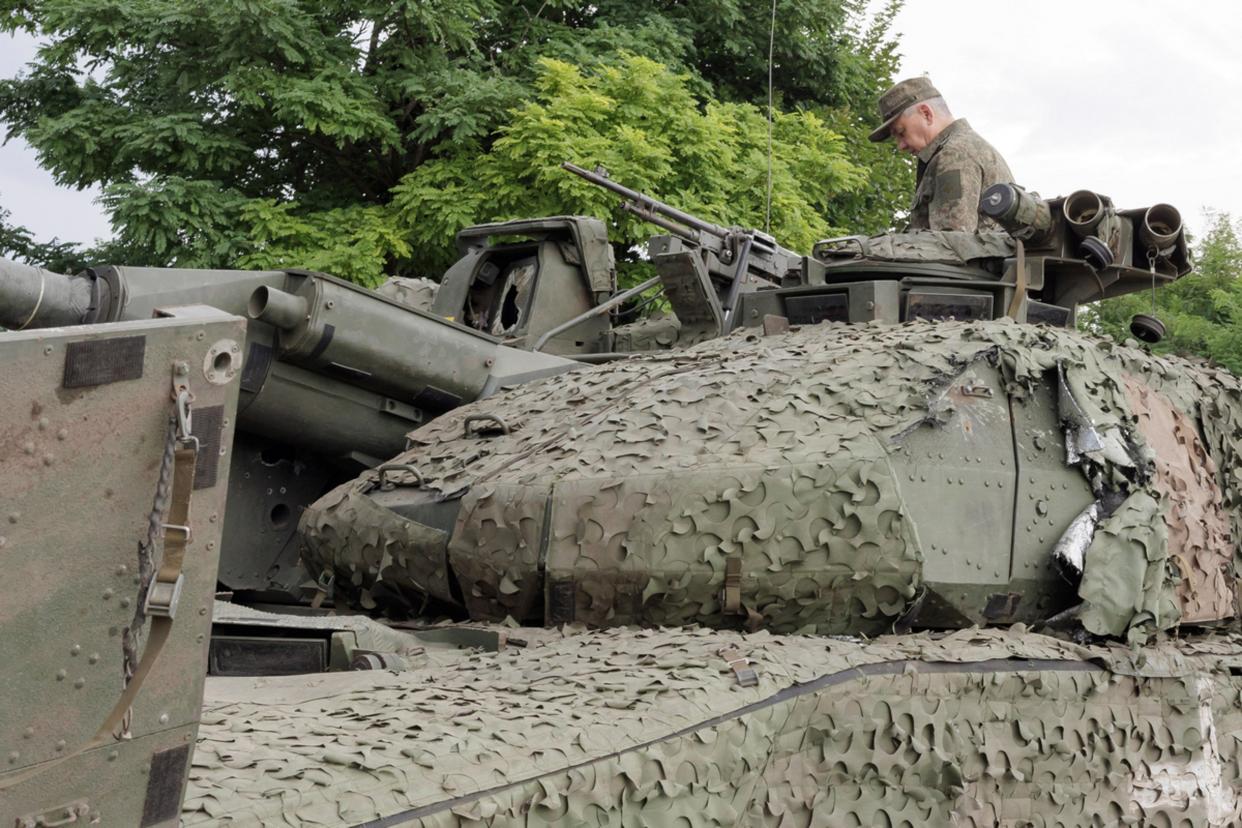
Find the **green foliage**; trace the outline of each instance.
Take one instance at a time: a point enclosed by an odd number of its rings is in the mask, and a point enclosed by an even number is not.
[[[1166,324],[1167,336],[1151,348],[1154,352],[1205,357],[1242,375],[1242,244],[1239,240],[1238,226],[1228,214],[1211,215],[1211,224],[1203,239],[1196,246],[1196,267],[1194,272],[1156,291],[1156,315]],[[1152,313],[1151,292],[1140,292],[1100,302],[1080,313],[1080,325],[1090,330],[1108,335],[1119,341],[1131,338],[1128,321],[1135,313]]]
[[[450,254],[452,232],[480,218],[582,211],[618,219],[622,239],[638,238],[639,229],[600,194],[554,167],[562,159],[605,164],[617,178],[728,223],[759,224],[765,183],[768,9],[736,0],[671,3],[666,0],[396,0],[0,0],[0,29],[33,31],[47,44],[22,77],[0,81],[0,121],[31,144],[59,183],[79,187],[100,184],[118,236],[106,252],[131,263],[195,266],[314,266],[370,283],[386,272],[432,274]],[[897,61],[889,27],[901,0],[891,0],[870,18],[863,0],[778,0],[774,64],[776,95],[773,228],[790,247],[832,228],[883,230],[908,193],[909,162],[867,142],[876,95],[889,83]]]
[[[601,163],[614,179],[716,223],[764,227],[765,213],[767,124],[763,113],[752,105],[695,100],[687,79],[644,57],[629,56],[590,75],[552,58],[542,60],[535,99],[515,111],[488,153],[480,155],[467,151],[445,153],[408,174],[394,190],[394,207],[401,222],[412,228],[417,266],[430,271],[446,264],[447,240],[464,224],[562,212],[597,216],[610,222],[610,235],[624,250],[642,241],[654,228],[621,209],[614,195],[562,171],[558,164],[567,159],[589,168]],[[825,218],[835,194],[859,190],[866,175],[844,157],[842,140],[812,113],[776,113],[773,125],[774,146],[772,224],[774,234],[794,249],[808,249],[813,242],[835,231]]]

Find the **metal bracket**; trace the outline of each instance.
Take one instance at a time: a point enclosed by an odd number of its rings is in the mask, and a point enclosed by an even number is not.
[[[958,389],[960,394],[964,396],[984,398],[992,398],[994,395],[993,389],[989,386],[981,383],[968,383],[961,385]]]
[[[477,423],[482,423],[489,422],[494,423],[496,427],[501,433],[506,435],[511,432],[511,428],[506,421],[499,416],[494,414],[485,413],[481,414],[473,414],[466,417],[463,422],[463,436],[468,437],[471,435],[471,426]],[[484,429],[476,429],[475,434],[477,436],[482,434]]]
[[[393,491],[398,485],[421,489],[423,483],[422,475],[414,465],[402,463],[386,463],[377,467],[377,484],[382,491]],[[398,484],[388,479],[386,474],[397,471],[404,471],[413,478],[413,484]]]
[[[57,828],[64,826],[76,824],[81,820],[84,825],[87,821],[91,810],[87,800],[83,799],[57,806],[41,812],[18,817],[16,821],[16,828]]]
[[[190,527],[185,525],[162,523],[161,526],[165,531],[169,530],[173,530],[181,532],[183,537],[184,543],[188,546],[192,541],[192,531]]]
[[[174,582],[153,581],[148,590],[144,607],[145,615],[174,619],[184,583],[184,574],[179,574]]]

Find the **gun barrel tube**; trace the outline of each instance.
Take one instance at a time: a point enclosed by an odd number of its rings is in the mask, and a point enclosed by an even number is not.
[[[568,171],[634,202],[638,205],[680,222],[699,231],[711,234],[723,239],[729,235],[728,229],[704,220],[652,198],[644,194],[620,185],[608,178],[568,162],[563,162],[561,166]]]
[[[0,259],[0,328],[16,330],[77,325],[88,321],[91,308],[91,282],[88,278],[73,277],[33,266]]]
[[[677,223],[669,219],[654,213],[645,207],[627,201],[622,203],[622,208],[644,220],[692,242],[699,243],[700,239],[699,231]]]
[[[1095,192],[1087,190],[1079,190],[1070,194],[1063,202],[1062,211],[1069,226],[1074,233],[1081,238],[1091,235],[1105,215],[1103,200]]]
[[[1179,211],[1171,205],[1164,203],[1159,203],[1151,207],[1145,212],[1140,229],[1140,238],[1147,247],[1160,251],[1166,250],[1174,244],[1182,228],[1182,219]]]
[[[1047,202],[1015,185],[1004,183],[998,183],[986,189],[981,196],[979,212],[995,221],[1012,237],[1024,240],[1040,240],[1052,229],[1052,215]]]
[[[279,351],[281,359],[408,403],[445,408],[478,398],[484,390],[503,349],[495,339],[389,301],[369,291],[328,278],[310,277],[292,294],[266,286],[257,287],[250,301],[251,316],[279,327]],[[545,355],[527,355],[532,362],[570,362]]]
[[[269,286],[260,286],[253,291],[248,303],[248,314],[250,318],[265,322],[283,330],[294,330],[307,319],[308,307],[306,299]]]

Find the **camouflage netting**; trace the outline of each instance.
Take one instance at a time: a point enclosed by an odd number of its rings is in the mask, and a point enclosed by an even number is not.
[[[416,465],[425,483],[414,496],[461,503],[450,540],[418,541],[430,532],[403,517],[359,521],[374,482],[365,476],[326,495],[302,519],[310,571],[335,574],[337,600],[401,612],[418,605],[420,592],[463,603],[473,617],[599,624],[735,624],[740,616],[777,631],[880,634],[904,617],[914,619],[926,592],[943,587],[930,575],[929,554],[965,559],[1000,580],[1002,596],[1053,589],[1073,595],[1052,570],[1052,548],[1084,502],[1059,522],[1051,517],[1038,525],[1038,575],[1007,574],[1014,521],[999,521],[981,549],[926,539],[945,524],[987,524],[991,503],[1013,505],[1012,487],[1027,487],[1024,451],[1055,444],[1053,463],[1099,503],[1102,515],[1086,550],[1078,589],[1081,622],[1092,633],[1143,639],[1156,631],[1233,614],[1242,468],[1242,383],[1226,371],[1095,340],[1074,331],[1001,322],[847,326],[826,324],[766,338],[742,332],[677,353],[634,358],[528,385],[452,412],[411,434],[411,449],[395,459]],[[938,476],[935,441],[951,435],[971,474]],[[463,437],[464,418],[484,412],[502,413],[512,432]],[[1018,420],[1055,407],[1044,432],[1019,434]],[[1042,521],[1050,505],[1042,498],[1032,514]],[[996,439],[971,457],[986,432]]]
[[[391,277],[375,290],[379,294],[416,309],[426,311],[430,311],[440,284],[428,278]]]
[[[1078,826],[1095,823],[1170,826],[1232,825],[1242,821],[1239,682],[1242,642],[1228,637],[1159,643],[1138,655],[1123,647],[1079,646],[1015,629],[922,634],[863,641],[695,630],[611,630],[546,639],[541,646],[464,656],[454,663],[397,673],[369,672],[211,681],[182,815],[184,825],[419,825],[607,825]],[[749,659],[758,681],[744,687],[720,652]]]
[[[872,261],[931,262],[959,265],[966,265],[989,259],[1000,261],[1013,255],[1015,247],[1013,239],[1007,233],[922,230],[913,232],[884,234],[868,237],[855,236],[818,242],[813,252],[816,257],[826,261],[857,258],[865,258]]]

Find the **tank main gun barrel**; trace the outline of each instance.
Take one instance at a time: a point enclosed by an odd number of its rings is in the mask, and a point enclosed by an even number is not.
[[[73,277],[25,264],[0,259],[0,328],[16,330],[77,325],[90,320],[97,295],[93,295],[91,281],[85,278]]]
[[[577,365],[569,359],[511,348],[482,333],[392,301],[350,283],[323,275],[291,274],[285,291],[267,284],[256,288],[248,301],[248,316],[276,327],[275,348],[280,360],[385,396],[419,409],[435,413],[480,398],[501,382],[508,384],[512,376],[532,372],[555,373]]]
[[[0,327],[18,330],[143,319],[183,306],[207,306],[252,319],[243,356],[246,367],[238,418],[241,430],[335,456],[354,454],[382,459],[401,448],[405,432],[424,419],[488,393],[498,386],[576,367],[572,360],[505,347],[494,338],[405,306],[333,277],[305,272],[99,267],[71,276],[0,259]],[[289,428],[292,415],[299,417],[298,428]]]

